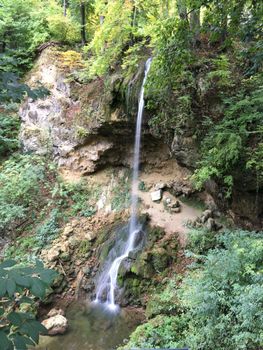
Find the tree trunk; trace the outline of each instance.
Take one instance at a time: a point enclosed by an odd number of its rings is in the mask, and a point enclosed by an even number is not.
[[[104,18],[106,17],[103,16],[98,17],[100,18],[100,24],[101,26],[104,22]]]
[[[80,6],[81,22],[81,35],[82,45],[84,46],[86,43],[86,30],[85,25],[86,27],[85,9],[85,4],[83,1]]]
[[[188,19],[187,16],[187,10],[186,1],[184,0],[178,0],[177,3],[177,7],[179,16],[182,20],[186,20]]]
[[[190,14],[190,28],[193,33],[194,37],[194,45],[196,45],[200,40],[200,9],[195,9],[197,10],[193,10]]]
[[[63,0],[63,14],[66,18],[67,12],[67,0]]]

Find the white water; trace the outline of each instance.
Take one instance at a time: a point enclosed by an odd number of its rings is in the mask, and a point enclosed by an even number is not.
[[[145,102],[144,99],[144,88],[151,65],[151,58],[147,60],[145,67],[144,77],[140,93],[136,126],[136,133],[134,149],[133,168],[131,205],[131,215],[129,227],[128,240],[124,245],[121,253],[104,272],[101,276],[97,288],[95,302],[100,302],[103,293],[106,291],[107,295],[107,299],[106,303],[111,310],[114,310],[118,307],[115,303],[115,291],[117,287],[117,283],[118,271],[122,261],[128,257],[130,252],[134,250],[134,246],[137,234],[139,233],[141,228],[138,223],[137,217],[138,197],[138,184],[139,168],[140,156],[141,134],[142,122]]]

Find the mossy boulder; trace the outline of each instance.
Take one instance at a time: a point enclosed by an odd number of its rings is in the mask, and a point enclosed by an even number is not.
[[[134,262],[131,266],[131,272],[137,276],[139,276],[143,278],[150,278],[154,275],[154,271],[153,267],[151,263],[151,257],[149,253],[150,252],[142,252],[139,256]]]
[[[152,263],[154,268],[156,272],[161,272],[165,270],[168,266],[169,265],[170,257],[167,251],[167,250],[162,247],[158,247],[152,250],[154,251],[151,252],[152,258]]]

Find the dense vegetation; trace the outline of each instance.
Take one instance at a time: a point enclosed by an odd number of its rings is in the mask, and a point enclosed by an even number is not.
[[[20,123],[17,112],[19,104],[25,96],[35,99],[49,93],[41,86],[31,89],[23,82],[24,75],[32,68],[35,59],[46,45],[57,45],[64,54],[66,64],[78,67],[70,78],[81,84],[100,79],[106,92],[110,76],[117,71],[120,76],[119,94],[124,94],[147,58],[152,55],[153,60],[146,88],[149,125],[153,134],[164,139],[173,151],[175,141],[186,135],[192,139],[198,151],[198,157],[188,165],[195,170],[192,179],[199,190],[211,179],[220,185],[224,197],[229,198],[240,175],[251,179],[253,193],[262,194],[263,172],[263,77],[262,73],[263,43],[262,29],[263,7],[261,1],[249,0],[90,0],[46,0],[0,0],[0,232],[2,236],[17,238],[15,243],[6,250],[5,258],[14,258],[20,261],[7,260],[0,265],[0,347],[4,349],[24,349],[38,342],[38,334],[44,330],[35,320],[35,316],[28,304],[38,298],[43,298],[55,275],[34,260],[42,248],[50,245],[68,219],[78,215],[88,217],[95,214],[95,202],[98,198],[99,189],[89,187],[85,181],[77,185],[66,185],[60,177],[56,165],[45,157],[21,153],[18,138]],[[190,235],[188,250],[193,262],[187,275],[174,277],[164,289],[156,291],[146,310],[148,322],[134,331],[127,347],[189,347],[193,349],[243,349],[256,350],[263,346],[262,291],[262,265],[263,247],[262,234],[236,230],[215,236],[205,231],[193,231]],[[115,190],[112,206],[115,211],[129,205],[129,185],[124,181]]]
[[[138,327],[131,337],[130,341],[124,349],[141,347],[148,348],[165,348],[188,347],[192,349],[258,349],[262,344],[262,308],[263,304],[262,293],[262,256],[263,242],[262,235],[243,231],[226,232],[215,237],[211,237],[211,233],[200,231],[194,231],[190,236],[191,254],[198,262],[194,263],[189,272],[178,285],[178,279],[169,283],[163,291],[158,293],[149,300],[146,310],[149,318],[147,323]]]

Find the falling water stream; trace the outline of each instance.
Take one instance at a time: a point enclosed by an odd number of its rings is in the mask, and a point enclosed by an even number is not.
[[[131,216],[129,226],[128,238],[121,250],[120,255],[115,258],[111,264],[102,273],[98,281],[96,292],[96,297],[95,302],[101,302],[103,298],[101,297],[106,293],[106,303],[109,309],[116,310],[118,307],[115,302],[115,293],[117,285],[118,270],[123,260],[127,258],[134,249],[137,235],[140,232],[141,228],[138,222],[137,214],[138,200],[138,184],[139,168],[140,156],[141,134],[142,122],[145,102],[144,99],[144,89],[151,64],[151,57],[146,61],[144,76],[140,93],[136,126],[136,132],[134,149],[133,168],[133,173],[131,194]]]

